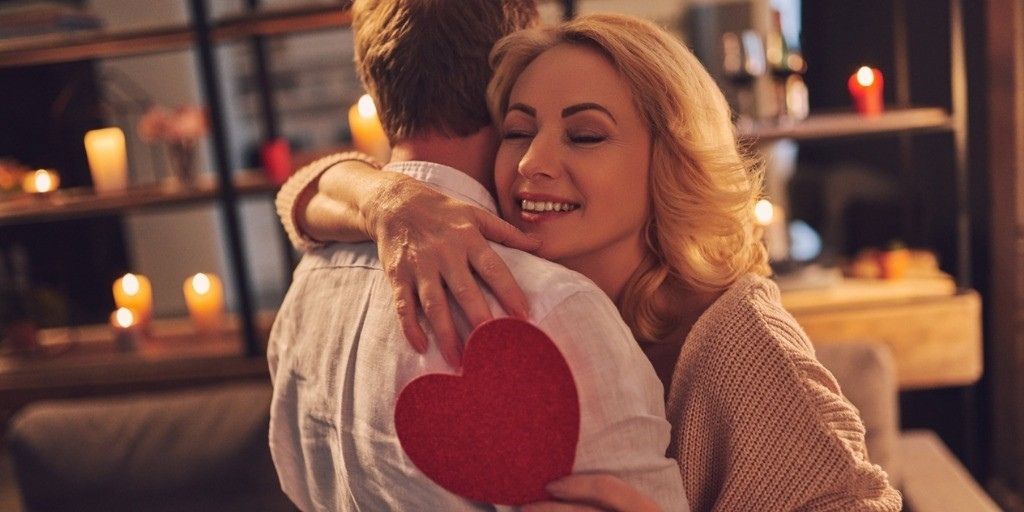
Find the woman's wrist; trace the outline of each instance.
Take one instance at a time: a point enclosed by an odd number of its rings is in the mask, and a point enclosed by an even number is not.
[[[401,216],[403,207],[407,204],[407,200],[415,193],[413,188],[420,183],[413,178],[402,174],[391,172],[382,172],[377,174],[377,179],[367,194],[362,195],[363,200],[359,203],[358,207],[364,226],[365,234],[376,242],[387,228],[388,223],[396,216]]]

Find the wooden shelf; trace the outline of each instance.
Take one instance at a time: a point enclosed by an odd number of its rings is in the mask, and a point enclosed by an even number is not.
[[[763,124],[750,127],[741,127],[739,131],[741,139],[753,142],[763,142],[781,139],[810,140],[823,140],[848,137],[856,137],[897,133],[952,130],[953,126],[952,117],[942,108],[910,108],[888,110],[878,117],[865,117],[853,112],[842,112],[813,114],[805,120],[789,124]]]
[[[89,188],[60,190],[54,193],[40,196],[19,195],[7,200],[0,200],[0,226],[17,225],[57,221],[122,213],[156,208],[188,205],[212,201],[218,197],[219,188],[211,177],[200,181],[193,187],[188,188],[177,185],[150,185],[134,187],[122,192],[97,194]],[[243,171],[235,174],[235,192],[241,196],[276,193],[278,187],[269,182],[259,171]]]
[[[76,32],[0,40],[0,68],[67,62],[107,57],[119,57],[189,49],[195,40],[191,26],[171,25],[146,29],[108,32],[102,31]],[[225,18],[216,22],[211,32],[213,42],[224,42],[257,35],[270,36],[297,32],[345,27],[351,25],[351,15],[348,7],[334,4],[268,9],[252,13]]]
[[[105,325],[66,328],[46,329],[39,333],[40,349],[30,354],[0,353],[0,412],[29,400],[57,396],[99,394],[135,389],[173,387],[244,378],[267,378],[267,365],[265,357],[245,357],[237,317],[230,317],[220,333],[196,335],[188,318],[154,320],[151,336],[140,341],[133,351],[118,350],[110,327]],[[274,312],[261,312],[256,319],[259,335],[265,341],[275,316]]]

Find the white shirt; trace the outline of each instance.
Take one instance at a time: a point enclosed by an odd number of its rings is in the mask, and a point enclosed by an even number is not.
[[[271,412],[270,447],[283,490],[301,510],[335,511],[422,510],[454,511],[495,509],[490,505],[471,502],[436,485],[415,467],[400,446],[393,420],[397,394],[414,378],[431,373],[455,373],[444,360],[432,338],[428,353],[418,355],[404,338],[392,300],[392,290],[379,261],[375,244],[334,244],[308,253],[299,265],[270,335],[268,355],[274,390]],[[665,456],[671,427],[665,419],[662,385],[609,298],[590,280],[561,266],[523,252],[492,244],[525,292],[531,308],[531,320],[551,337],[568,362],[578,389],[581,420],[574,472],[604,472],[616,475],[659,503],[665,511],[688,510],[677,462]],[[440,192],[495,213],[494,201],[478,182],[453,168],[426,162],[405,162],[388,165],[386,169],[417,178]],[[493,297],[486,294],[494,316],[507,316]],[[460,335],[469,331],[463,323]]]

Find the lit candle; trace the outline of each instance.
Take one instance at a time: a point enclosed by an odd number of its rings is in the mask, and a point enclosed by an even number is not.
[[[215,332],[222,328],[224,321],[224,309],[223,288],[220,280],[216,275],[210,274],[198,273],[186,279],[183,288],[187,306],[193,323],[197,330],[203,332]]]
[[[55,171],[46,169],[39,169],[31,173],[25,175],[22,185],[24,191],[28,193],[42,194],[56,190],[59,186],[60,180],[59,174]]]
[[[126,189],[128,181],[127,170],[127,159],[124,133],[117,126],[95,130],[91,130],[85,134],[84,143],[93,180],[94,189],[98,192],[116,191]]]
[[[382,162],[387,161],[390,151],[389,142],[378,117],[376,108],[371,96],[363,94],[357,103],[350,108],[348,118],[354,145],[357,150],[372,156]]]
[[[764,228],[764,241],[771,260],[780,262],[788,259],[789,255],[788,236],[787,237],[785,214],[782,208],[773,204],[769,199],[761,199],[755,204],[754,211],[756,223]]]
[[[848,79],[848,87],[858,112],[866,116],[875,116],[881,114],[884,106],[883,101],[883,87],[884,83],[882,73],[877,69],[863,66]]]
[[[113,283],[113,294],[116,307],[130,309],[137,317],[137,322],[146,325],[151,320],[153,303],[151,283],[145,276],[127,273]]]
[[[115,334],[115,343],[120,350],[127,351],[133,350],[136,346],[141,335],[140,327],[135,315],[130,308],[120,307],[110,315],[110,322]]]

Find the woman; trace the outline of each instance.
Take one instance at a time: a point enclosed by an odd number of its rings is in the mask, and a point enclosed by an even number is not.
[[[501,39],[492,52],[496,72],[489,88],[490,108],[503,136],[495,161],[495,189],[503,218],[541,242],[537,254],[586,275],[613,299],[666,385],[668,419],[674,425],[670,453],[678,460],[689,500],[694,510],[899,510],[901,499],[881,469],[867,461],[863,427],[855,409],[843,398],[833,377],[816,360],[806,335],[780,305],[778,290],[767,278],[766,255],[752,216],[759,188],[758,175],[740,153],[723,96],[695,57],[667,33],[647,22],[624,16],[585,16],[553,28],[528,30]],[[644,498],[608,476],[572,476],[553,485],[552,493],[564,500],[622,510],[642,510]],[[375,206],[363,201],[374,227],[396,222],[434,227],[438,218],[450,225],[480,222],[456,208],[430,216],[408,214],[433,198],[431,191],[421,190]],[[557,508],[554,504],[538,504],[534,509]]]

